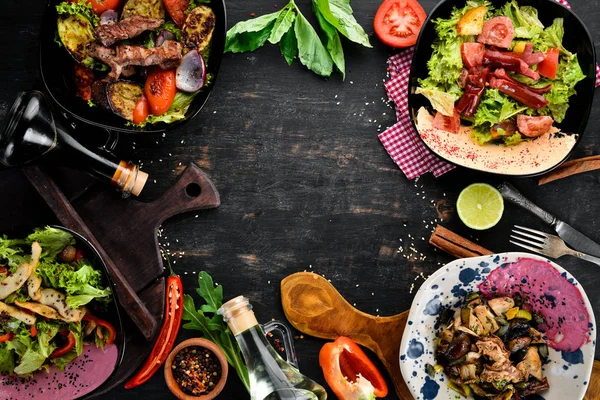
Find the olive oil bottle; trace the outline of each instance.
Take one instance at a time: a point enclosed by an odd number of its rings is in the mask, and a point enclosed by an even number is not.
[[[239,296],[226,303],[217,312],[222,315],[228,324],[240,347],[249,372],[251,395],[251,400],[324,400],[328,397],[325,389],[315,382],[300,373],[297,369],[281,358],[268,341],[262,328],[258,323],[247,298]]]

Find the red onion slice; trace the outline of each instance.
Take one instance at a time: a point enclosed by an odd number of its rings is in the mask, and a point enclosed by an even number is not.
[[[206,69],[203,57],[199,54],[197,50],[192,50],[185,55],[176,71],[176,87],[180,90],[187,92],[195,92],[202,88],[206,80]]]
[[[157,37],[155,41],[155,47],[159,47],[163,45],[163,43],[167,40],[174,40],[176,39],[174,35],[174,34],[169,31],[165,30],[162,30]]]
[[[105,25],[109,24],[116,23],[118,19],[118,13],[114,10],[105,10],[100,16],[100,25]]]

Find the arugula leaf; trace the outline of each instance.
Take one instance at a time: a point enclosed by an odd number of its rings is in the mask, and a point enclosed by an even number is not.
[[[286,33],[291,29],[296,17],[296,7],[293,1],[290,1],[280,12],[279,16],[276,20],[270,35],[269,39],[268,39],[270,43],[275,44],[279,43],[285,33]]]
[[[280,50],[286,61],[288,65],[291,65],[294,59],[298,55],[297,41],[296,37],[294,33],[294,29],[291,27],[283,36],[280,42]]]
[[[356,20],[353,15],[353,11],[348,0],[313,0],[313,2],[324,18],[326,20],[340,32],[350,40],[369,48],[372,48],[367,35],[363,29]]]
[[[270,36],[276,22],[283,9],[273,13],[264,15],[250,20],[244,21],[238,23],[228,30],[226,37],[226,42],[224,52],[231,52],[235,53],[242,52],[253,51],[262,46]]]
[[[241,355],[240,349],[235,339],[228,326],[224,321],[222,316],[217,314],[217,310],[222,306],[223,292],[223,288],[219,285],[215,287],[212,278],[207,272],[201,271],[198,278],[198,286],[197,293],[206,303],[197,310],[192,296],[184,294],[182,320],[190,321],[183,325],[183,329],[198,330],[204,337],[218,345],[223,351],[229,364],[235,369],[239,377],[249,391],[250,389],[248,371]],[[212,313],[212,317],[205,314]]]
[[[327,39],[327,44],[326,46],[330,56],[336,68],[342,75],[342,79],[345,80],[345,61],[344,54],[340,38],[338,32],[333,25],[330,24],[323,16],[319,10],[313,3],[314,12],[322,31],[325,35]]]
[[[298,57],[303,65],[314,72],[322,76],[329,77],[333,69],[333,62],[326,49],[323,45],[314,29],[302,14],[299,11],[294,26],[294,30],[298,43]]]

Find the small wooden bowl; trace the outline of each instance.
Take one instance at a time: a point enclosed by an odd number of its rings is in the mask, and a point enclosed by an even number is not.
[[[207,339],[199,338],[193,338],[184,341],[175,347],[169,355],[165,363],[164,369],[165,379],[168,387],[175,396],[181,400],[212,400],[221,392],[227,380],[228,372],[228,364],[225,356],[222,350],[215,344]],[[174,378],[172,371],[172,365],[175,355],[184,348],[191,346],[203,347],[211,351],[218,358],[221,368],[221,375],[220,379],[212,390],[207,394],[198,396],[194,396],[184,393]]]

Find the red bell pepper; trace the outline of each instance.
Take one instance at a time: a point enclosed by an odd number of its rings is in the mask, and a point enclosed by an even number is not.
[[[0,336],[0,342],[2,342],[11,341],[14,337],[14,333],[12,332],[10,332]]]
[[[325,344],[321,350],[319,356],[319,362],[322,368],[326,381],[337,397],[341,400],[369,400],[378,397],[385,397],[388,393],[387,385],[381,374],[376,367],[356,343],[347,337],[339,337],[335,342]]]
[[[62,347],[56,349],[50,354],[49,358],[55,358],[63,355],[67,353],[72,350],[75,346],[76,345],[76,341],[75,337],[73,333],[69,331],[67,337],[67,343]]]
[[[86,321],[93,321],[100,327],[106,328],[108,330],[109,334],[108,338],[106,339],[105,343],[109,345],[113,343],[116,337],[116,331],[114,327],[108,322],[92,315],[89,312],[84,315],[83,320]]]
[[[35,325],[32,325],[30,329],[30,333],[32,337],[36,337],[38,333],[37,328],[36,329]]]

